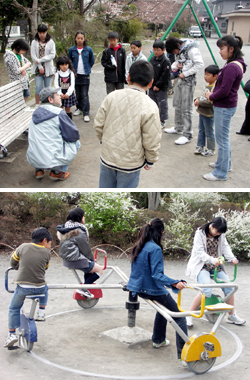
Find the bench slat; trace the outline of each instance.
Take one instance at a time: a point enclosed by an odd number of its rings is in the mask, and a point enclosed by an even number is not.
[[[5,134],[1,132],[4,132],[1,128],[0,133],[0,142],[3,146],[7,146],[12,142],[28,128],[29,124],[30,121],[32,117],[32,113],[25,113],[27,112],[23,113],[19,115],[18,114],[18,118],[14,124],[8,128],[8,133],[6,136],[6,131],[5,129]],[[22,121],[22,122],[17,123],[20,116]]]

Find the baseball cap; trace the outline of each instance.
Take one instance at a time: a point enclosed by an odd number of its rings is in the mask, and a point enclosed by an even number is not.
[[[51,95],[51,94],[56,93],[60,90],[60,87],[46,87],[42,89],[39,94],[40,101],[42,102]]]

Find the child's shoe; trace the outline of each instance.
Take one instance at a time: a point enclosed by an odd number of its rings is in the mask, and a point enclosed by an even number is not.
[[[211,156],[215,155],[215,150],[205,149],[202,153],[201,151],[201,155],[206,156]]]
[[[163,129],[164,128],[166,123],[165,120],[161,120],[161,128]]]
[[[247,322],[236,315],[236,312],[232,314],[227,316],[226,322],[231,324],[242,325],[246,323]]]
[[[187,316],[186,319],[187,327],[189,327],[189,328],[193,327],[192,316]]]
[[[153,347],[159,349],[157,348],[164,347],[170,345],[170,341],[168,340],[163,341],[162,343],[158,344],[153,342]]]
[[[197,146],[195,151],[194,154],[203,154],[204,148],[203,146]]]
[[[16,335],[17,334],[10,334],[8,337],[4,346],[4,348],[8,348],[13,346],[18,340],[18,339]]]
[[[181,362],[183,367],[186,368],[187,368],[187,363],[181,359],[180,358],[180,362]]]

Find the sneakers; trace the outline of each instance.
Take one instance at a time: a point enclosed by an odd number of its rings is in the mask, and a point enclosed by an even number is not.
[[[79,290],[78,288],[77,293],[78,293],[87,298],[91,298],[90,299],[94,298],[94,295],[93,294],[88,291],[90,290],[85,289],[81,289]]]
[[[178,134],[182,135],[183,133],[182,132],[178,132],[175,128],[176,127],[170,127],[172,128],[168,128],[164,129],[164,132],[171,134]]]
[[[217,163],[209,163],[209,166],[213,168],[215,168],[216,164]],[[232,168],[227,171],[229,172],[233,171],[232,170]]]
[[[161,128],[163,129],[164,128],[166,123],[165,120],[162,120],[161,123]]]
[[[18,339],[16,335],[17,334],[10,334],[8,337],[4,346],[4,348],[8,348],[13,346],[18,340]]]
[[[70,173],[68,171],[64,172],[61,171],[59,174],[55,174],[55,172],[51,170],[50,175],[49,173],[49,178],[52,180],[58,180],[63,181],[67,179],[70,175]]]
[[[236,312],[232,314],[227,316],[226,322],[231,324],[242,325],[246,323],[247,322],[236,315]]]
[[[45,313],[43,316],[39,316],[39,314],[38,314],[35,320],[35,321],[39,321],[44,322],[46,320],[45,315]]]
[[[204,147],[202,146],[197,146],[195,151],[194,154],[202,154],[204,150]]]
[[[73,114],[74,116],[78,116],[82,114],[82,111],[78,109],[77,108]]]
[[[192,316],[188,316],[187,315],[186,320],[187,327],[191,328],[192,326],[193,328]]]
[[[192,140],[190,140],[186,137],[185,136],[181,136],[180,138],[175,141],[175,144],[179,145],[183,145],[190,142]]]
[[[203,178],[209,181],[225,181],[228,179],[221,179],[217,177],[215,177],[212,173],[208,173],[208,174],[203,175]]]
[[[45,175],[45,170],[41,169],[37,169],[36,172],[36,179],[38,179],[38,180],[43,178]]]
[[[201,151],[201,155],[206,156],[211,156],[215,155],[215,150],[205,149],[202,153]]]
[[[163,341],[162,343],[158,344],[153,342],[153,347],[157,349],[161,347],[164,347],[170,345],[170,341],[168,340]]]
[[[180,362],[181,362],[183,367],[186,368],[187,367],[187,363],[181,359],[180,358]]]
[[[89,115],[85,115],[84,118],[84,122],[89,122],[90,120]]]

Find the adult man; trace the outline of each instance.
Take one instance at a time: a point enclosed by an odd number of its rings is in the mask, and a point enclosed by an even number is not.
[[[74,159],[80,146],[79,140],[80,136],[77,127],[64,111],[60,108],[61,100],[57,93],[61,88],[44,87],[39,94],[41,105],[34,112],[29,127],[28,139],[29,145],[27,153],[27,159],[30,165],[35,167],[37,180],[45,177],[45,169],[51,169],[49,176],[50,180],[65,180],[71,175],[68,171],[68,166]]]
[[[198,48],[199,44],[195,41],[187,39],[183,40],[173,37],[169,37],[166,41],[165,45],[166,47],[166,51],[170,54],[172,53],[176,55],[176,60],[172,65],[173,71],[179,71],[177,82],[175,86],[174,92],[173,105],[175,109],[175,127],[169,128],[164,130],[166,133],[183,135],[174,142],[178,145],[183,145],[191,141],[193,134],[192,126],[193,106],[193,98],[196,82],[196,74],[198,70],[204,66],[204,64],[200,52]]]

